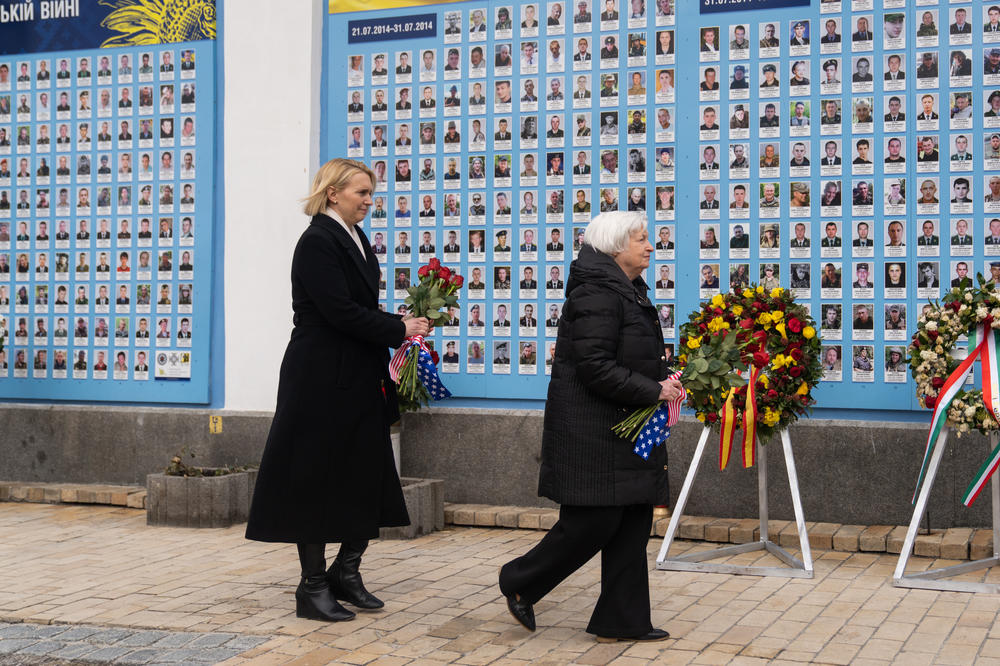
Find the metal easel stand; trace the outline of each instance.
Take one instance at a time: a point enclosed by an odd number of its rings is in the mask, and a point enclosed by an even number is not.
[[[721,547],[711,550],[685,554],[667,558],[668,552],[673,543],[711,432],[710,427],[705,427],[699,440],[657,559],[657,569],[665,570],[805,578],[812,578],[814,574],[810,545],[804,519],[795,465],[788,430],[782,430],[780,434],[802,555],[801,561],[769,539],[768,520],[767,447],[763,446],[756,439],[760,528],[760,541]],[[755,566],[705,562],[712,559],[740,554],[764,549],[785,563],[787,567]]]
[[[1000,584],[966,581],[941,580],[949,577],[989,568],[1000,563],[1000,483],[995,473],[991,481],[992,518],[993,522],[993,556],[987,558],[956,565],[907,574],[905,570],[913,549],[920,521],[925,512],[934,482],[945,448],[949,428],[945,425],[939,436],[928,467],[927,474],[919,493],[918,497],[893,577],[892,584],[897,587],[964,592],[1000,593]],[[1000,439],[1000,433],[995,431],[990,435],[991,447],[995,447]]]

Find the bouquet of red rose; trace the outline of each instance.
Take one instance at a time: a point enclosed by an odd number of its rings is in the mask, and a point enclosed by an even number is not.
[[[451,395],[441,382],[436,368],[439,358],[437,352],[430,349],[422,336],[411,336],[406,338],[393,357],[389,366],[391,378],[397,383],[401,404],[428,404],[431,399],[440,400]],[[457,293],[464,283],[464,277],[443,265],[435,257],[418,269],[419,284],[408,287],[408,296],[405,300],[408,312],[414,316],[428,318],[433,326],[443,325],[446,320],[442,309],[458,305]]]

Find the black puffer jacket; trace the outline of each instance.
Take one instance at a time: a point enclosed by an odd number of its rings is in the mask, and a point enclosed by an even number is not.
[[[647,297],[648,287],[640,277],[630,283],[614,259],[585,244],[570,269],[566,300],[559,328],[545,412],[539,494],[563,505],[614,506],[638,504],[666,504],[669,498],[666,445],[656,446],[647,461],[635,454],[632,442],[618,437],[610,429],[634,409],[655,404],[661,390],[658,382],[667,376],[663,339],[655,309]]]

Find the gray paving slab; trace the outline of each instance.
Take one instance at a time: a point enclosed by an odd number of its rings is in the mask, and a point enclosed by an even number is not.
[[[33,637],[38,635],[36,634],[38,625],[20,623],[16,624],[9,624],[0,628],[0,639]]]
[[[87,661],[102,662],[111,662],[130,652],[130,648],[124,647],[109,646],[103,647],[87,655]]]
[[[41,656],[47,655],[55,652],[65,647],[65,643],[49,640],[43,640],[20,649],[18,652],[22,654],[29,654]]]
[[[155,659],[159,658],[163,651],[153,648],[146,647],[138,650],[134,650],[118,658],[114,663],[129,664],[146,664]]]
[[[236,634],[228,633],[208,633],[198,637],[186,646],[190,648],[213,648],[221,646],[236,637]]]
[[[167,636],[153,644],[152,647],[163,648],[177,648],[185,646],[197,638],[201,634],[190,632],[171,632]]]
[[[8,654],[16,652],[39,641],[34,638],[7,638],[5,639],[0,639],[0,654]]]
[[[151,646],[168,636],[170,632],[157,630],[137,631],[131,635],[124,638],[117,642],[116,645],[136,647],[146,647]]]
[[[85,639],[92,643],[99,643],[107,645],[112,645],[135,633],[135,630],[111,628],[101,630]]]
[[[222,647],[238,650],[241,652],[252,649],[260,645],[269,640],[267,637],[242,635],[234,638],[226,643]]]

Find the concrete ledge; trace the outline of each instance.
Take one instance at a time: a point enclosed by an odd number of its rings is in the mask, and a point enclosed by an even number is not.
[[[227,527],[247,521],[253,490],[257,476],[257,469],[218,476],[194,477],[172,476],[164,474],[150,474],[147,478],[147,525],[210,528]]]
[[[445,528],[444,481],[432,479],[401,478],[402,487],[404,498],[411,522],[408,526],[381,528],[379,536],[382,539],[410,539]],[[483,515],[489,514],[490,526],[496,526],[496,510],[500,507],[493,507],[494,511],[482,511]]]
[[[9,481],[0,481],[0,501],[25,502],[57,504],[96,504],[118,506],[141,509],[145,508],[147,489],[140,486],[92,484],[40,483]]]
[[[813,549],[852,552],[900,553],[907,527],[880,525],[872,526],[806,522],[810,543]],[[497,527],[548,530],[558,518],[558,509],[541,509],[530,507],[500,506],[446,503],[443,509],[444,522],[450,525],[476,527]],[[930,534],[917,534],[914,555],[957,560],[986,558],[992,555],[992,529],[951,528],[946,530],[932,530]],[[759,520],[750,519],[715,518],[700,516],[684,516],[677,531],[679,539],[738,544],[760,539]],[[771,540],[786,548],[799,548],[798,533],[794,523],[789,521],[770,521],[767,526]],[[650,538],[664,537],[669,523],[669,513],[664,517],[654,518]]]

